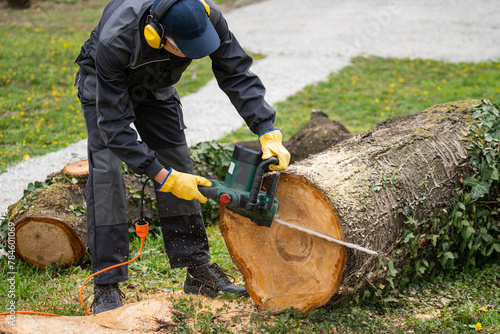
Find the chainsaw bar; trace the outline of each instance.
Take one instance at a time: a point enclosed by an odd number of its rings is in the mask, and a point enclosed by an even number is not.
[[[295,225],[279,219],[275,217],[273,221],[277,223],[288,227],[294,229],[304,232],[310,235],[316,236],[329,241],[342,245],[346,247],[354,249],[373,255],[377,256],[379,254],[372,250],[351,243],[345,242],[341,240],[335,238],[315,231],[310,230],[306,228]]]

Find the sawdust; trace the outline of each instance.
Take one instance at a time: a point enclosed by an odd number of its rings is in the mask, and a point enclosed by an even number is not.
[[[251,298],[234,299],[221,296],[214,299],[206,297],[202,295],[189,295],[180,290],[172,292],[163,292],[151,293],[137,292],[136,297],[141,300],[158,299],[168,300],[174,305],[187,301],[190,306],[194,308],[194,314],[185,314],[181,311],[176,312],[179,315],[189,317],[186,324],[191,328],[196,328],[198,324],[199,319],[210,317],[209,321],[215,323],[224,324],[232,332],[237,332],[250,323],[250,317],[253,315],[263,315],[257,309]],[[136,303],[137,301],[132,298],[128,298],[123,301],[124,305]]]

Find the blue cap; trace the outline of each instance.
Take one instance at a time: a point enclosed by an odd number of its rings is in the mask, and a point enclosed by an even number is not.
[[[200,59],[214,52],[220,46],[220,39],[215,29],[209,19],[203,3],[199,0],[179,0],[173,4],[161,21],[160,23],[163,27],[165,34],[171,37],[182,52],[187,57],[193,59]]]

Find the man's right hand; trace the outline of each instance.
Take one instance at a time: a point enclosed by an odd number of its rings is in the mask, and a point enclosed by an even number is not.
[[[155,190],[163,192],[171,192],[175,196],[182,199],[189,200],[197,199],[202,203],[206,203],[208,199],[199,192],[198,185],[210,187],[211,183],[208,179],[190,174],[179,172],[170,167],[167,171],[168,173],[161,183],[161,186]],[[164,174],[162,169],[154,179],[158,181],[158,177]]]

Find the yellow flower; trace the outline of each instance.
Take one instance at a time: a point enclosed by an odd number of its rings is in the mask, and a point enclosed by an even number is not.
[[[389,111],[390,109],[389,105],[388,107],[387,105],[385,108],[386,111]]]
[[[479,311],[486,312],[487,312],[487,309],[485,308],[481,308],[477,309],[478,313]]]
[[[29,156],[27,153],[25,156],[24,154],[23,160],[27,160],[29,157]]]
[[[477,331],[479,331],[483,328],[482,327],[481,323],[477,323],[474,327]]]

